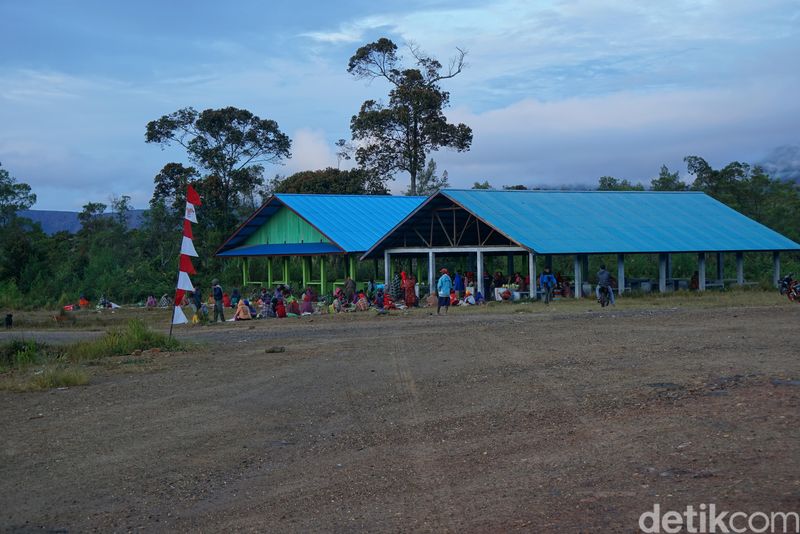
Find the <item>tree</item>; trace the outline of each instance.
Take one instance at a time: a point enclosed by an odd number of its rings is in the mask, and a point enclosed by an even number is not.
[[[171,162],[165,165],[159,173],[154,178],[155,188],[150,202],[151,206],[162,202],[173,209],[173,210],[182,214],[184,212],[187,186],[191,184],[195,186],[200,176],[194,167],[186,167],[180,163]]]
[[[644,186],[640,184],[633,184],[626,179],[620,180],[614,177],[608,176],[603,176],[599,178],[598,185],[598,190],[603,191],[644,191]]]
[[[502,186],[503,190],[527,190],[529,189],[525,186],[520,184],[516,185],[504,185]]]
[[[324,170],[302,171],[285,178],[276,177],[270,184],[270,189],[275,193],[305,193],[328,194],[371,194],[375,195],[388,194],[385,183],[367,170],[357,169],[341,171],[330,167]]]
[[[340,166],[342,161],[348,161],[352,159],[352,154],[355,149],[353,145],[346,140],[341,137],[335,144],[336,148],[337,164],[337,170]]]
[[[0,225],[5,225],[15,216],[18,211],[29,209],[36,201],[36,195],[32,193],[30,185],[23,183],[17,183],[16,179],[10,175],[8,171],[2,168],[2,164],[0,164]]]
[[[651,180],[651,189],[655,191],[684,191],[688,189],[688,186],[679,179],[679,172],[670,173],[668,168],[666,165],[662,165],[658,177]]]
[[[488,190],[493,189],[493,188],[488,181],[489,180],[485,180],[482,182],[474,182],[472,189],[484,190]]]
[[[437,165],[435,161],[431,158],[423,172],[419,175],[418,180],[416,194],[423,196],[429,196],[441,190],[450,186],[447,171],[443,171],[441,178],[436,175]],[[414,195],[410,187],[406,190],[405,195]]]
[[[226,231],[235,223],[236,216],[234,212],[248,196],[252,197],[257,187],[263,185],[263,164],[278,163],[290,157],[291,140],[279,129],[276,121],[258,118],[249,111],[232,107],[209,109],[199,113],[189,106],[147,124],[145,137],[146,142],[169,146],[175,143],[185,148],[190,160],[208,172],[204,182],[212,178],[213,187],[206,187],[218,195],[219,210],[212,214],[216,228]]]
[[[129,195],[124,195],[120,196],[112,195],[111,199],[110,199],[112,210],[116,217],[118,223],[124,227],[127,227],[128,221],[128,214],[132,209],[130,202],[131,198]]]
[[[449,93],[441,89],[440,82],[457,76],[463,70],[465,53],[460,48],[445,72],[440,61],[425,55],[415,46],[409,47],[416,66],[409,68],[403,66],[395,44],[387,38],[382,39],[359,48],[350,59],[347,70],[358,79],[384,79],[390,83],[389,102],[385,105],[374,100],[368,100],[363,103],[358,114],[351,118],[352,137],[361,144],[356,151],[356,159],[359,165],[373,170],[381,176],[389,177],[396,172],[408,172],[410,176],[410,194],[417,194],[417,176],[423,171],[428,154],[443,147],[454,149],[460,152],[469,150],[472,140],[472,130],[464,124],[449,124],[442,111],[449,105]]]

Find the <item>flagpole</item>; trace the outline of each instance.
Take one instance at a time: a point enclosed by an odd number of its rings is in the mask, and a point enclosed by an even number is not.
[[[196,223],[195,206],[201,205],[200,197],[190,184],[187,188],[186,205],[183,221],[183,227],[179,257],[179,265],[175,287],[175,294],[173,300],[168,339],[171,340],[172,333],[176,319],[176,312],[180,311],[182,319],[181,324],[188,322],[181,308],[181,303],[187,291],[194,291],[195,287],[189,277],[189,273],[197,274],[188,256],[198,256],[193,244],[193,234],[191,228],[191,222]],[[184,255],[186,253],[187,265],[183,265]]]

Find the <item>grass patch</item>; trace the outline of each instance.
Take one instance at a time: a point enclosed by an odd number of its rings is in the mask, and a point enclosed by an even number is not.
[[[0,372],[17,369],[58,359],[62,355],[62,351],[46,344],[30,340],[21,340],[17,339],[0,345]]]
[[[181,350],[182,346],[180,342],[161,333],[153,331],[142,321],[138,319],[133,319],[123,328],[111,330],[98,339],[76,343],[67,347],[65,353],[68,360],[74,362],[79,362],[98,359],[113,356],[128,355],[137,350],[147,350],[156,348],[167,351]]]
[[[89,375],[85,370],[73,365],[67,365],[50,363],[33,372],[22,371],[14,373],[9,373],[4,376],[0,377],[0,389],[19,392],[41,391],[55,388],[81,386],[88,384],[90,379]]]

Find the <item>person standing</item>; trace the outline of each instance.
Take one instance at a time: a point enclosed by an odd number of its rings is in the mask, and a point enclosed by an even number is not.
[[[213,322],[217,322],[218,318],[220,322],[225,322],[223,311],[223,291],[217,278],[212,281],[212,289],[214,301],[214,313]]]
[[[459,272],[460,271],[455,271],[455,274],[453,282],[455,292],[457,297],[461,298],[464,293],[465,288],[464,279]]]
[[[551,273],[549,268],[545,268],[544,271],[540,277],[540,285],[543,291],[545,304],[548,305],[552,301],[553,291],[557,283],[556,279]],[[535,287],[532,287],[532,291],[535,291]]]
[[[348,304],[352,303],[354,300],[354,296],[356,292],[356,284],[354,280],[348,275],[345,279],[343,290],[346,300]]]
[[[448,271],[445,267],[440,270],[442,274],[437,283],[438,304],[437,309],[437,315],[439,315],[442,307],[445,307],[445,313],[446,315],[450,304],[450,292],[452,288],[452,282],[449,276]]]

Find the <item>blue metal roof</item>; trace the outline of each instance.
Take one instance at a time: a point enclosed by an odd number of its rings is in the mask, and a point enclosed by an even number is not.
[[[701,192],[612,192],[459,190],[449,189],[440,192],[520,245],[541,254],[689,252],[800,250],[800,245]]]
[[[423,202],[427,197],[415,196],[342,195],[291,194],[278,193],[274,195],[266,202],[226,240],[217,252],[217,256],[246,255],[252,254],[228,254],[241,245],[273,215],[285,205],[313,226],[334,243],[335,250],[320,253],[362,252],[373,246],[377,241]],[[268,255],[290,255],[295,253],[287,252]]]
[[[301,243],[299,244],[267,244],[244,246],[228,249],[216,255],[223,257],[252,256],[272,256],[295,255],[313,255],[342,253],[341,248],[329,243]]]

